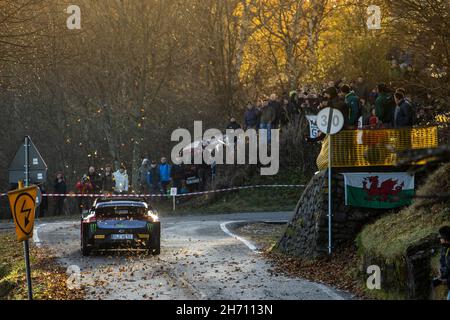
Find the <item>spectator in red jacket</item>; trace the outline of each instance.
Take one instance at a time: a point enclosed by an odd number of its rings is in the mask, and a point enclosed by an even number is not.
[[[83,210],[88,210],[90,206],[92,200],[88,197],[83,196],[87,194],[92,194],[94,187],[88,175],[85,174],[81,180],[77,182],[76,186],[75,186],[80,196],[77,198],[78,202],[78,205],[80,214],[83,214]]]

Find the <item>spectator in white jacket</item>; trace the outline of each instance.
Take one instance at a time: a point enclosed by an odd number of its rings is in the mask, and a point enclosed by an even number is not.
[[[113,174],[115,182],[115,190],[114,188],[115,193],[126,193],[128,192],[129,184],[128,173],[127,175],[126,169],[124,165],[121,165],[119,170],[115,172]]]

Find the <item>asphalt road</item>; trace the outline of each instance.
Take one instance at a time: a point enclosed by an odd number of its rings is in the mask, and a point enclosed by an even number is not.
[[[80,252],[79,221],[63,221],[36,224],[34,239],[35,244],[45,246],[55,254],[63,265],[69,267],[70,286],[84,286],[88,299],[235,299],[245,300],[254,299],[260,300],[277,299],[311,300],[350,299],[350,295],[321,284],[273,273],[270,265],[249,242],[245,243],[245,239],[238,239],[229,232],[232,221],[287,221],[291,215],[287,213],[247,213],[220,215],[171,217],[161,219],[162,229],[161,255],[154,257],[139,251],[115,251],[101,252],[88,257],[83,257]]]

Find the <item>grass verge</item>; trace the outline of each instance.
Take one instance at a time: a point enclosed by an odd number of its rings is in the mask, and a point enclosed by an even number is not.
[[[248,212],[293,211],[302,191],[299,189],[275,189],[271,190],[267,189],[259,189],[235,191],[225,194],[215,195],[212,200],[210,195],[196,197],[188,200],[183,199],[176,204],[176,214],[197,213],[225,213]],[[154,206],[162,215],[169,215],[173,213],[172,200],[166,199],[155,203]]]
[[[64,268],[58,265],[55,258],[45,249],[31,246],[30,251],[30,259],[32,275],[33,297],[37,300],[82,300],[85,293],[81,290],[69,290],[66,285],[67,275]],[[17,242],[14,231],[0,231],[0,261],[0,300],[20,300],[27,299],[27,291],[25,271],[25,267],[22,243]]]
[[[250,223],[242,224],[235,228],[233,228],[233,232],[247,239],[256,244],[257,247],[264,251],[269,251],[278,241],[286,230],[287,224],[279,224],[271,223],[258,222],[254,223]]]
[[[304,189],[296,187],[283,187],[275,188],[271,187],[269,188],[258,188],[218,193],[211,193],[204,195],[189,198],[181,197],[177,198],[176,210],[176,214],[207,213],[225,213],[248,212],[292,211],[295,207]],[[249,172],[241,172],[244,177],[239,183],[234,185],[229,181],[224,181],[220,188],[226,188],[225,185],[236,186],[243,185],[247,186],[258,185],[306,185],[310,178],[298,168],[282,168],[278,174],[274,176],[260,176],[259,173],[247,174]],[[166,198],[166,199],[155,202],[154,206],[160,213],[169,215],[173,214],[172,199]]]

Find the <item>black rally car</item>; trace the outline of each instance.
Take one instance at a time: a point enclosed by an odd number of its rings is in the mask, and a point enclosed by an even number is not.
[[[92,250],[100,249],[123,248],[144,248],[154,255],[160,254],[160,222],[158,217],[146,202],[137,199],[129,200],[128,199],[97,199],[89,212],[89,215],[81,219],[81,251],[84,256],[89,255]]]

